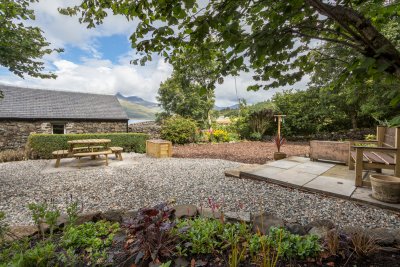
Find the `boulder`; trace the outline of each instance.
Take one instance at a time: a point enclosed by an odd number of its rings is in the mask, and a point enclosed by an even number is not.
[[[383,228],[376,228],[368,231],[368,235],[374,239],[376,240],[377,244],[381,245],[382,246],[390,246],[394,245],[395,241],[395,234],[396,234],[394,230]]]
[[[101,214],[101,219],[104,220],[112,222],[116,222],[121,223],[123,218],[124,211],[122,210],[111,210],[107,211],[106,211],[102,213]]]
[[[209,208],[201,208],[199,211],[199,216],[206,218],[215,219],[224,219],[224,217],[223,213],[217,210],[213,210]]]
[[[306,226],[305,225],[305,230],[308,234],[312,234],[317,236],[321,239],[327,238],[326,237],[327,235],[330,230],[335,228],[335,224],[331,221],[329,220],[324,219],[320,220],[316,220],[310,223]]]
[[[225,211],[224,216],[227,221],[234,222],[244,222],[249,223],[251,220],[250,212],[246,212],[242,211],[243,212],[226,212]]]
[[[290,233],[300,235],[302,236],[307,234],[304,227],[301,224],[297,223],[288,223],[290,224],[286,224],[286,228]]]
[[[197,206],[189,204],[185,205],[177,205],[172,208],[176,211],[174,213],[176,218],[189,218],[197,216],[198,213]]]
[[[260,212],[262,213],[255,214],[251,216],[252,227],[252,231],[255,233],[259,232],[263,234],[267,234],[268,233],[270,228],[273,227],[278,227],[276,228],[284,227],[284,221],[280,218],[270,213],[266,212]]]
[[[11,226],[9,229],[10,234],[7,234],[5,238],[6,241],[9,241],[21,239],[26,237],[30,237],[36,234],[37,234],[38,230],[37,226],[29,225],[27,226]]]
[[[76,224],[79,225],[88,222],[92,221],[97,222],[95,221],[101,220],[101,212],[93,212],[89,213],[83,213],[78,215],[78,218]]]
[[[304,227],[306,232],[309,232],[312,228],[317,227],[324,227],[328,229],[329,230],[337,227],[335,225],[332,221],[325,219],[319,219],[321,220],[317,220],[313,221]]]

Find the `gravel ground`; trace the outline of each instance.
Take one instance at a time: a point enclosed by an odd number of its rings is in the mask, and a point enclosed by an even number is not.
[[[182,158],[209,158],[222,159],[239,162],[255,164],[263,164],[267,161],[273,159],[273,154],[276,150],[275,144],[271,142],[243,141],[244,142],[231,143],[209,144],[193,144],[174,146],[173,151],[173,157]],[[282,147],[281,151],[286,153],[290,156],[304,156],[309,154],[309,142],[288,142]]]
[[[398,213],[356,204],[349,201],[321,196],[270,184],[263,182],[225,177],[223,172],[227,169],[237,167],[242,164],[236,162],[214,159],[153,159],[137,154],[125,154],[125,159],[130,158],[134,159],[135,164],[117,167],[100,168],[59,173],[41,174],[41,170],[49,164],[48,160],[13,162],[0,164],[0,210],[5,211],[11,224],[31,224],[29,212],[26,207],[27,203],[54,198],[60,208],[64,208],[66,197],[70,194],[84,202],[85,212],[112,209],[136,209],[148,205],[152,205],[171,198],[175,198],[178,204],[189,203],[206,206],[207,198],[211,197],[223,205],[225,211],[237,211],[241,205],[244,211],[258,211],[265,209],[274,213],[287,221],[296,221],[303,224],[315,219],[331,219],[341,226],[356,225],[372,228],[379,227],[396,228],[400,227],[400,217]]]

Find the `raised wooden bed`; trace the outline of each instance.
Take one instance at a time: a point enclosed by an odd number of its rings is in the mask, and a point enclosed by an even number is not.
[[[153,140],[147,140],[146,143],[146,154],[149,156],[158,158],[162,158],[171,157],[172,155],[172,143],[169,141],[157,139]]]
[[[345,141],[346,142],[336,141],[325,141],[312,140],[310,143],[310,160],[321,160],[338,162],[343,163],[347,165],[349,156],[349,142]]]

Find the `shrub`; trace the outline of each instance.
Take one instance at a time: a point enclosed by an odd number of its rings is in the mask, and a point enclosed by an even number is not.
[[[111,146],[116,146],[123,147],[125,152],[130,152],[145,153],[145,141],[150,138],[147,134],[139,133],[100,133],[98,134],[66,134],[62,135],[44,134],[31,134],[28,139],[27,150],[30,158],[39,158],[48,159],[52,158],[52,152],[56,150],[64,150],[68,149],[68,145],[67,141],[81,139],[111,139]]]
[[[183,144],[192,142],[195,140],[197,125],[195,121],[191,119],[185,118],[178,116],[174,116],[164,121],[161,131],[161,137],[172,142],[176,144]]]
[[[25,153],[23,149],[20,149],[16,150],[5,150],[0,152],[0,164],[1,162],[20,161],[25,159]]]
[[[211,139],[213,139],[217,142],[228,142],[230,141],[230,137],[228,132],[224,130],[222,130],[216,129],[218,130],[214,130],[211,135]]]

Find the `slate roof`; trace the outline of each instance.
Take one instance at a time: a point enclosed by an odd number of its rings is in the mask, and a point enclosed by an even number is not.
[[[24,88],[4,85],[0,85],[0,90],[3,94],[3,99],[0,98],[0,119],[58,119],[62,120],[67,119],[92,120],[128,120],[127,115],[114,95],[106,95],[82,93],[48,90]]]

